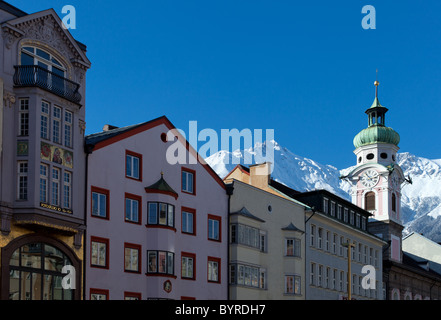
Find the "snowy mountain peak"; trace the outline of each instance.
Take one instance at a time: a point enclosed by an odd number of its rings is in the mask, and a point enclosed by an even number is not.
[[[222,179],[238,164],[248,166],[254,163],[260,163],[268,161],[273,164],[272,178],[277,181],[299,191],[308,191],[316,189],[325,189],[338,195],[350,201],[350,184],[338,177],[345,174],[352,168],[338,169],[329,165],[323,165],[311,159],[297,155],[273,140],[257,143],[251,148],[243,150],[236,150],[232,152],[222,150],[204,159]],[[437,242],[441,241],[441,234],[438,230],[441,226],[441,159],[432,160],[417,156],[407,152],[398,154],[397,159],[406,177],[410,175],[413,184],[403,184],[402,191],[402,215],[405,228],[404,233],[415,231],[421,233],[432,240]]]

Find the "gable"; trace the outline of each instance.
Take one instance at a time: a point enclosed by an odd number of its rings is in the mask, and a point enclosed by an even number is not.
[[[90,68],[91,64],[82,48],[85,45],[80,45],[72,36],[68,30],[64,28],[61,20],[53,9],[49,9],[36,13],[22,16],[8,21],[2,24],[2,29],[4,34],[8,35],[9,39],[6,45],[9,46],[17,39],[24,40],[32,40],[52,47],[69,60],[74,66],[86,69]]]

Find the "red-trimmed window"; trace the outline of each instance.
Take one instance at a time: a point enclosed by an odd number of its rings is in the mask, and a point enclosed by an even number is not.
[[[182,167],[182,175],[181,173],[182,180],[181,187],[182,192],[195,195],[196,193],[196,171],[186,168]]]
[[[128,150],[126,150],[126,177],[132,179],[142,181],[142,155]]]
[[[124,294],[124,300],[139,300],[143,299],[141,297],[141,293],[137,292],[129,292],[125,291]]]
[[[191,208],[186,207],[182,207],[181,210],[182,211],[181,218],[181,229],[182,233],[194,235],[196,235],[196,210]]]
[[[182,279],[186,279],[195,280],[196,278],[196,268],[195,270],[196,262],[196,255],[192,253],[185,252],[181,252],[181,277]]]
[[[175,210],[175,206],[167,203],[157,202],[147,202],[148,209],[147,216],[147,227],[159,227],[171,229],[176,231],[174,226],[175,222],[174,221]]]
[[[147,252],[148,262],[147,275],[151,274],[164,275],[169,275],[174,276],[174,253],[166,251],[148,250]]]
[[[92,186],[91,189],[91,216],[104,219],[109,219],[109,198],[110,194],[109,190],[96,187]]]
[[[128,222],[139,224],[141,224],[142,210],[142,198],[143,197],[128,193],[125,193],[125,221]]]
[[[221,281],[221,271],[220,273],[221,267],[221,260],[220,258],[212,257],[209,256],[207,260],[207,273],[208,271],[207,277],[207,281],[209,282],[220,283]]]
[[[90,288],[90,300],[109,300],[109,290],[103,289]]]
[[[208,239],[210,240],[217,241],[221,241],[221,217],[219,216],[208,214]]]
[[[141,245],[134,244],[130,243],[124,243],[124,271],[127,272],[140,273],[141,271]]]
[[[109,268],[109,239],[91,236],[91,241],[90,263],[91,267],[95,267],[107,269]]]

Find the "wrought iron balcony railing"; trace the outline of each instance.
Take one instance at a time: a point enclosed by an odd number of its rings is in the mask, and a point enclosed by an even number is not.
[[[37,65],[24,65],[22,66],[14,66],[15,70],[14,79],[14,85],[18,87],[38,87],[48,91],[75,103],[79,104],[82,98],[81,94],[79,92],[80,85],[72,81],[45,69]]]

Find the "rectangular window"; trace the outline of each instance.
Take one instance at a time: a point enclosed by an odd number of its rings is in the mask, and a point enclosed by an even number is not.
[[[73,119],[73,115],[71,112],[67,111],[65,111],[64,124],[64,143],[66,147],[70,147],[71,148],[73,146],[72,141],[72,137]]]
[[[207,278],[208,282],[213,282],[220,283],[221,276],[220,273],[220,269],[221,259],[213,257],[208,257],[208,268],[207,266],[208,272],[208,276]]]
[[[48,201],[48,194],[47,196],[48,188],[48,173],[49,169],[48,165],[42,164],[40,164],[40,202],[45,203],[49,202]]]
[[[286,275],[285,278],[285,294],[301,294],[301,289],[300,284],[301,286],[300,276],[294,275]]]
[[[95,187],[92,187],[92,198],[91,196],[92,201],[91,206],[92,206],[91,210],[91,215],[95,217],[103,218],[108,219],[109,217],[109,192],[108,190]]]
[[[193,209],[183,207],[182,210],[182,232],[185,233],[194,235],[196,234],[195,225],[195,210]]]
[[[292,238],[289,238],[285,239],[285,245],[286,249],[285,250],[285,254],[286,256],[299,257],[301,256],[300,247],[301,249],[301,240],[299,239]]]
[[[174,217],[175,207],[170,204],[158,202],[148,202],[148,225],[153,226],[153,225],[164,226],[174,228]]]
[[[325,213],[329,213],[329,200],[327,198],[323,198],[323,212]]]
[[[126,243],[124,245],[124,270],[130,272],[140,273],[141,269],[141,247],[142,246],[134,244]]]
[[[25,98],[27,99],[20,99],[19,114],[19,135],[22,136],[28,136],[29,134],[29,99]]]
[[[340,221],[342,219],[342,215],[343,207],[340,205],[338,205],[337,216],[337,217]]]
[[[26,161],[19,161],[17,170],[18,176],[17,174],[18,180],[18,185],[17,196],[18,200],[27,200],[28,196],[28,162]]]
[[[262,289],[266,289],[266,269],[254,266],[239,264],[234,263],[230,265],[230,284],[237,284],[249,287],[259,288]]]
[[[335,205],[336,205],[334,201],[331,201],[331,206],[330,210],[331,212],[331,216],[335,217]]]
[[[315,281],[316,281],[315,277],[316,269],[316,264],[312,262],[310,265],[310,285],[316,285]]]
[[[141,216],[142,208],[141,210],[142,197],[135,195],[127,193],[125,195],[125,221],[127,222],[131,222],[139,224],[141,223]]]
[[[221,241],[221,217],[209,214],[208,217],[208,239],[211,240],[217,241]]]
[[[109,259],[109,240],[107,239],[95,237],[91,237],[91,266],[94,267],[108,268],[109,267],[108,263]]]
[[[314,247],[315,245],[315,232],[316,228],[315,225],[311,224],[310,229],[311,229],[310,234],[310,246]]]
[[[323,287],[322,277],[323,279],[323,265],[318,265],[318,271],[317,286],[321,287],[322,285]]]
[[[126,177],[137,180],[142,180],[142,155],[137,153],[126,150]]]
[[[196,262],[195,264],[196,259],[196,255],[191,253],[183,252],[181,254],[181,278],[186,279],[190,279],[195,280],[195,268]]]
[[[236,243],[260,249],[262,251],[261,245],[262,241],[261,234],[262,234],[259,229],[251,227],[246,225],[240,224],[236,224],[231,226],[232,233],[231,238],[232,236],[232,243]]]
[[[346,222],[347,224],[348,220],[348,208],[344,208],[344,222]]]
[[[56,168],[53,168],[52,170],[52,174],[51,193],[51,204],[55,206],[58,206],[59,204],[60,184],[60,169]]]
[[[350,224],[353,225],[354,225],[354,221],[355,223],[354,219],[354,215],[355,215],[354,211],[351,210],[350,213]]]
[[[56,106],[54,106],[53,109],[53,125],[52,132],[53,142],[57,143],[61,143],[61,108]]]
[[[318,228],[318,248],[321,249],[322,249],[323,232],[323,229],[322,228]]]
[[[182,191],[187,193],[194,194],[195,194],[195,171],[190,169],[182,168]]]
[[[108,290],[96,289],[91,288],[90,291],[90,300],[109,300],[109,292]]]
[[[174,254],[173,252],[151,250],[147,252],[148,262],[148,273],[160,273],[165,274],[174,275]]]
[[[64,171],[63,178],[63,207],[66,208],[71,208],[71,202],[72,196],[71,192],[72,188],[72,173],[68,172],[69,171]]]
[[[41,112],[41,117],[40,130],[41,138],[49,140],[49,104],[46,102],[42,101]]]

